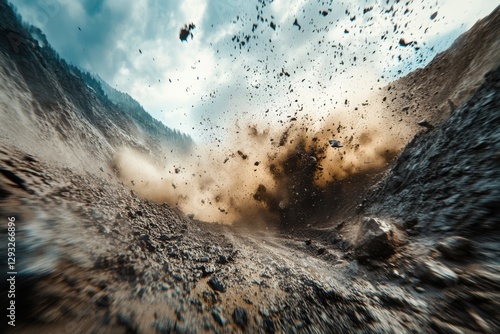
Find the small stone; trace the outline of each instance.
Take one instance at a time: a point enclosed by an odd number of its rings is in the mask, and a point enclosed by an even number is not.
[[[95,302],[98,307],[108,307],[111,303],[110,297],[107,295],[102,295]]]
[[[215,276],[212,276],[207,283],[214,291],[226,292],[226,288],[224,284]]]
[[[266,318],[266,319],[263,320],[263,328],[265,332],[266,333],[270,334],[274,334],[276,331],[274,323],[271,319]]]
[[[243,308],[238,306],[238,307],[235,308],[232,315],[233,319],[238,326],[243,329],[247,326],[248,322],[248,318],[246,310]]]
[[[420,286],[414,286],[414,290],[417,292],[422,293],[426,291],[425,289]]]
[[[228,262],[228,260],[226,256],[221,254],[216,262],[220,264],[227,264]]]
[[[333,140],[329,140],[329,143],[332,148],[340,148],[344,146],[340,143],[340,141],[332,139]]]
[[[428,129],[432,129],[435,127],[429,123],[426,119],[424,119],[420,121],[419,120],[418,125],[424,127]]]
[[[215,267],[211,265],[202,265],[201,267],[202,273],[202,277],[205,277],[211,275],[215,272]]]
[[[453,236],[444,239],[437,245],[436,249],[440,251],[443,255],[445,257],[449,259],[456,260],[461,260],[466,257],[472,254],[473,248],[472,242],[468,239],[458,236]]]
[[[109,234],[110,232],[109,228],[105,226],[102,226],[99,228],[99,232],[103,234]]]

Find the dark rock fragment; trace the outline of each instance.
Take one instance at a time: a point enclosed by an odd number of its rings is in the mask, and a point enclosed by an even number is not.
[[[226,288],[224,284],[215,276],[212,276],[207,283],[214,291],[225,292],[226,292]]]
[[[248,318],[246,310],[243,308],[238,306],[238,307],[235,308],[232,315],[234,321],[239,327],[243,329],[246,328],[246,327],[248,323]]]
[[[472,242],[468,239],[458,236],[453,236],[444,239],[437,245],[436,249],[440,251],[443,255],[445,257],[449,259],[456,260],[461,260],[471,254],[473,250],[473,246]]]
[[[396,244],[392,227],[386,222],[372,218],[365,218],[360,227],[356,241],[355,252],[356,257],[360,260],[365,260],[371,258],[386,258],[394,253]]]

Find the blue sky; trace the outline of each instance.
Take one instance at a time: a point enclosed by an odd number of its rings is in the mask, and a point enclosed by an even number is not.
[[[181,1],[151,0],[74,1],[70,0],[12,0],[24,18],[44,31],[53,47],[68,61],[100,76],[112,86],[133,96],[155,117],[167,125],[181,130],[200,140],[221,138],[213,133],[233,130],[238,123],[255,121],[264,122],[270,126],[277,126],[289,116],[311,114],[319,120],[335,106],[347,99],[354,100],[427,63],[439,52],[447,48],[458,35],[470,28],[476,21],[490,13],[497,6],[493,0],[393,1],[272,1],[191,0]],[[196,26],[187,42],[180,42],[179,29],[192,22]],[[398,42],[402,39],[415,44],[403,46]],[[296,19],[300,27],[292,25]]]

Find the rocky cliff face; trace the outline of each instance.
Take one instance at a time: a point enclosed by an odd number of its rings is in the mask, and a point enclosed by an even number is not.
[[[107,168],[115,151],[123,146],[128,146],[153,155],[160,155],[163,149],[188,150],[192,144],[191,138],[167,127],[155,120],[137,104],[131,108],[132,99],[128,98],[128,104],[118,103],[109,99],[98,80],[62,60],[50,46],[40,30],[23,23],[6,2],[0,1],[0,110],[2,121],[0,125],[2,140],[14,143],[24,151],[44,157],[52,161],[63,162],[73,167],[83,167],[94,172],[98,167]]]
[[[397,160],[387,177],[370,197],[368,212],[397,218],[411,233],[443,237],[452,234],[476,238],[498,236],[500,224],[500,213],[498,204],[500,200],[500,133],[498,125],[500,121],[500,67],[486,75],[483,84],[470,100],[455,111],[448,120],[438,127],[419,134],[407,147]]]

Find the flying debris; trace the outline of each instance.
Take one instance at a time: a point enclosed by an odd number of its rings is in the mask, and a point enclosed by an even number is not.
[[[414,41],[406,42],[404,38],[401,38],[399,41],[399,45],[403,47],[410,46],[417,43]]]
[[[187,39],[190,35],[192,40],[193,39],[193,35],[191,31],[197,27],[192,23],[191,22],[188,26],[187,24],[183,27],[185,28],[181,28],[179,35],[181,42],[187,41]]]
[[[434,20],[437,16],[438,12],[437,11],[433,13],[430,17],[431,20]]]
[[[140,54],[142,54],[142,50],[140,48],[139,50]]]
[[[330,142],[329,143],[332,148],[340,148],[344,146],[340,143],[341,142],[333,139],[328,141]]]
[[[295,20],[293,24],[293,26],[297,26],[299,30],[301,30],[301,26],[298,22],[297,18],[295,18]]]

